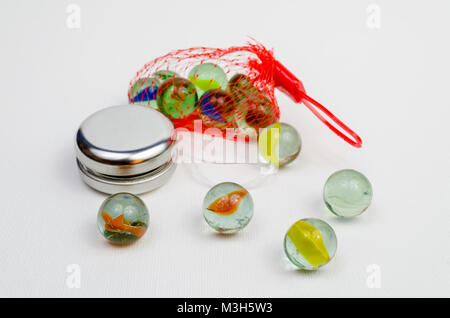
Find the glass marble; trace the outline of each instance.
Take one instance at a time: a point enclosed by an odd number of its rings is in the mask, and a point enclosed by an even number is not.
[[[314,270],[326,264],[334,257],[337,247],[337,239],[334,231],[330,225],[320,219],[306,218],[296,222],[290,227],[285,236],[284,243],[284,250],[287,257],[291,263],[300,269],[307,270]]]
[[[226,89],[227,83],[227,77],[223,69],[219,66],[215,64],[211,63],[202,63],[192,68],[188,75],[188,78],[197,88],[200,96],[205,92],[209,90],[218,89]]]
[[[117,245],[127,245],[136,241],[144,235],[147,230],[149,222],[149,213],[143,201],[133,194],[125,193],[117,193],[107,198],[100,207],[97,218],[98,227],[102,235],[110,242]]]
[[[254,86],[249,77],[243,74],[237,73],[228,81],[227,88],[233,99],[238,102],[252,96],[258,95],[258,89]]]
[[[154,76],[149,78],[142,78],[136,81],[132,86],[129,93],[130,100],[135,104],[148,105],[154,109],[158,109],[156,101],[156,97],[158,89],[160,85],[160,80]]]
[[[249,222],[253,215],[253,201],[251,196],[245,188],[238,184],[230,182],[227,182],[218,184],[209,190],[203,201],[203,214],[206,221],[213,229],[220,233],[234,233],[244,228]]]
[[[223,90],[219,89],[215,89],[213,90],[209,90],[204,93],[199,100],[199,104],[203,115],[210,120],[206,120],[217,127],[224,126],[228,123],[230,123],[233,121],[235,112],[235,106],[234,102],[229,93]]]
[[[163,82],[159,88],[157,94],[157,103],[160,110],[167,116],[174,119],[179,119],[187,117],[195,110],[198,99],[196,88],[189,80],[178,77],[174,77]]]
[[[323,196],[326,205],[331,212],[340,217],[351,217],[356,216],[364,212],[369,206],[372,200],[372,187],[368,179],[364,175],[357,171],[349,169],[334,172],[328,179],[324,187]]]
[[[296,159],[300,153],[302,144],[300,135],[295,128],[288,124],[284,123],[274,123],[266,128],[260,133],[258,141],[259,145],[260,154],[262,157],[263,161],[267,161],[280,167],[287,165]]]
[[[168,79],[175,77],[179,77],[179,76],[176,72],[168,70],[159,70],[152,74],[152,77],[159,79],[160,82],[162,82]]]
[[[263,128],[268,126],[276,121],[276,118],[273,111],[274,107],[268,98],[261,94],[257,97],[255,97],[250,100],[246,102],[248,106],[248,110],[245,119],[248,124],[253,127],[258,128]]]
[[[265,93],[254,86],[250,78],[245,75],[237,73],[233,76],[228,83],[227,88],[236,104],[237,112],[239,115],[238,126],[243,126],[252,127],[257,129],[266,127],[275,122],[277,119],[274,113],[274,107],[272,103]]]

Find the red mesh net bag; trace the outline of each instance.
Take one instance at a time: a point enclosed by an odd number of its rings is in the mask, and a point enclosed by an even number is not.
[[[198,127],[197,123],[201,120],[202,132],[207,133],[212,129],[223,131],[225,136],[225,130],[232,129],[238,134],[249,135],[258,133],[260,129],[279,121],[280,111],[274,93],[275,87],[286,94],[296,103],[302,103],[307,107],[326,125],[337,135],[353,146],[361,147],[362,143],[361,138],[321,104],[307,95],[301,81],[297,78],[273,56],[273,52],[258,43],[248,43],[247,45],[227,48],[217,48],[199,47],[172,51],[145,64],[130,83],[128,94],[130,103],[144,104],[159,110],[169,118],[177,128],[182,127],[193,131]]]

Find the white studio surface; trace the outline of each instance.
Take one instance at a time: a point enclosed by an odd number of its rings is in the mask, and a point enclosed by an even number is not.
[[[9,0],[0,3],[0,72],[1,102],[0,123],[2,182],[0,186],[1,209],[0,254],[0,296],[45,297],[313,297],[338,297],[450,296],[450,211],[447,195],[450,189],[449,105],[450,43],[448,39],[450,2],[446,1],[271,1],[228,1],[227,5],[209,1],[170,1],[25,1]],[[196,46],[226,47],[245,43],[250,36],[275,49],[275,56],[302,80],[308,93],[326,106],[363,138],[363,149],[355,149],[336,137],[302,105],[296,105],[281,93],[277,93],[282,120],[297,128],[303,140],[303,147],[298,159],[265,183],[250,189],[255,205],[254,218],[240,234],[227,237],[214,235],[202,218],[202,201],[209,188],[192,175],[192,166],[180,164],[170,182],[156,191],[141,196],[150,211],[150,229],[138,243],[125,248],[113,248],[98,232],[96,221],[97,211],[106,196],[90,189],[80,179],[75,161],[74,142],[76,129],[86,117],[104,107],[126,103],[128,85],[138,69],[150,60],[174,49]],[[318,271],[309,273],[293,271],[283,253],[283,236],[292,223],[304,217],[322,218],[333,227],[338,237],[336,258]],[[372,183],[374,194],[372,205],[365,213],[355,219],[339,220],[327,213],[321,196],[326,178],[335,170],[351,168],[363,172]],[[379,9],[380,21],[370,17]],[[80,25],[74,16],[80,8]]]

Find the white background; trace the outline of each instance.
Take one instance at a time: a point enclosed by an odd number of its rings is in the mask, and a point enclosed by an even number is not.
[[[67,28],[67,1],[2,1],[0,5],[0,168],[0,296],[182,296],[268,296],[300,297],[321,296],[450,296],[449,131],[450,46],[448,41],[450,1],[233,1],[73,1],[81,7],[81,28]],[[300,157],[268,182],[250,190],[255,202],[255,216],[246,229],[237,235],[224,237],[213,234],[202,218],[201,202],[209,187],[198,182],[187,164],[181,165],[169,183],[159,190],[141,196],[150,209],[150,231],[136,244],[123,248],[112,247],[101,237],[96,224],[97,210],[106,196],[87,188],[78,176],[73,146],[75,132],[83,119],[103,107],[126,103],[129,81],[146,62],[173,49],[195,46],[225,47],[244,44],[250,35],[275,50],[275,55],[303,81],[308,93],[326,105],[363,137],[363,149],[352,148],[333,134],[303,106],[294,104],[279,92],[281,120],[294,125],[302,135],[303,147]],[[321,217],[334,227],[339,241],[336,257],[319,271],[308,273],[292,270],[283,254],[282,243],[285,232],[292,223],[303,217]],[[322,199],[322,189],[327,176],[342,167],[361,170],[371,181],[374,191],[373,204],[362,216],[348,220],[336,219],[326,212]],[[69,288],[66,283],[68,264],[78,264],[81,270],[81,288]],[[380,29],[368,28],[366,7],[373,2],[381,9]],[[379,265],[380,288],[368,288],[370,264]]]

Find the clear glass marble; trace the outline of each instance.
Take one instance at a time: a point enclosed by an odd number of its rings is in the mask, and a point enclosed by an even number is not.
[[[250,99],[254,96],[259,97],[259,93],[257,88],[253,84],[249,77],[243,74],[237,73],[231,77],[227,84],[227,88],[228,92],[232,95],[233,100],[237,103],[243,100]]]
[[[289,229],[285,236],[284,243],[284,250],[287,257],[293,265],[300,269],[307,270],[314,270],[328,263],[335,255],[337,247],[337,239],[334,231],[329,224],[319,219],[309,218],[305,218],[294,223]]]
[[[226,89],[227,85],[227,77],[223,69],[219,66],[215,64],[211,63],[202,63],[192,68],[188,75],[188,78],[197,88],[198,93],[200,97],[204,92],[209,90],[216,89]]]
[[[372,187],[368,179],[364,175],[357,171],[348,169],[335,172],[327,179],[323,192],[323,198],[327,207],[331,212],[340,217],[351,217],[356,216],[364,212],[369,206],[372,200]]]
[[[235,122],[238,127],[242,129],[250,128],[258,130],[260,128],[266,127],[276,122],[277,118],[274,111],[274,106],[271,101],[265,93],[254,86],[249,77],[243,74],[237,73],[231,77],[227,85],[227,89],[236,105],[236,109]]]
[[[232,125],[232,123],[236,114],[236,111],[234,102],[230,95],[226,91],[219,89],[206,91],[199,100],[198,104],[199,104],[201,111],[201,117],[205,125],[216,127],[223,127],[227,125]]]
[[[284,123],[274,123],[266,128],[261,132],[258,140],[260,153],[263,162],[270,162],[281,167],[287,165],[296,159],[300,153],[302,144],[300,135],[295,128],[288,124]]]
[[[249,222],[253,215],[253,201],[249,192],[243,187],[238,184],[230,182],[227,182],[218,184],[209,190],[203,201],[203,214],[206,221],[213,229],[220,233],[234,233],[244,228]]]
[[[181,119],[187,117],[195,110],[198,98],[197,92],[195,87],[189,80],[178,77],[173,77],[163,82],[159,88],[156,97],[157,103],[160,110],[168,117],[174,119]]]
[[[148,210],[143,201],[135,195],[128,193],[118,193],[108,197],[103,203],[99,210],[97,219],[98,227],[102,235],[109,241],[114,244],[121,245],[126,245],[134,242],[144,235],[148,227],[149,219],[149,215]]]
[[[158,89],[160,85],[160,80],[154,76],[149,78],[142,78],[136,81],[131,88],[129,93],[129,97],[131,101],[135,104],[139,104],[147,106],[147,105],[155,109],[159,109],[158,108],[156,100],[156,96]]]

